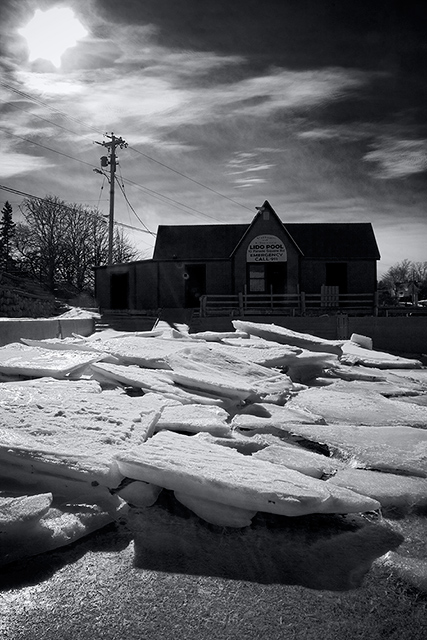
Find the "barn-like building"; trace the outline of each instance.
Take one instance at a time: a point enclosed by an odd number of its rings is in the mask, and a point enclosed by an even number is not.
[[[271,303],[299,298],[296,306],[301,305],[301,295],[308,298],[332,293],[336,298],[336,307],[340,306],[338,299],[375,295],[377,281],[377,262],[380,256],[372,225],[368,223],[283,223],[269,203],[265,201],[250,224],[178,225],[159,225],[153,259],[96,268],[96,298],[101,309],[151,310],[197,308],[208,300],[239,301],[270,299]]]

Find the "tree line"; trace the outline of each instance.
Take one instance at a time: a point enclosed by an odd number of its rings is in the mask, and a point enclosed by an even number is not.
[[[85,292],[93,293],[94,285],[94,276],[93,267],[108,264],[108,223],[105,217],[98,209],[79,204],[69,204],[50,194],[42,199],[26,199],[20,206],[24,222],[14,223],[12,216],[12,207],[7,200],[2,210],[0,221],[0,270],[30,275],[46,286],[52,293],[64,285],[76,293]],[[113,262],[122,263],[137,259],[138,253],[121,230],[116,227],[113,242]]]
[[[380,280],[378,287],[382,304],[387,305],[397,304],[401,301],[416,303],[419,300],[427,300],[427,261],[421,262],[414,262],[406,259],[390,267]]]

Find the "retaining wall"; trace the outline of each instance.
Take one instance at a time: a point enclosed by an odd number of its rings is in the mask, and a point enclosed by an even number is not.
[[[0,318],[0,346],[15,342],[19,342],[21,338],[25,338],[39,340],[51,338],[64,338],[69,337],[74,333],[84,336],[90,336],[95,330],[95,321],[93,318],[73,319],[62,319],[58,318],[41,318],[37,319],[27,318],[16,319],[10,318]]]
[[[2,285],[0,285],[0,317],[17,318],[21,317],[28,318],[39,318],[50,317],[54,313],[55,307],[55,302],[54,297],[49,295],[43,296],[37,295],[18,289]]]

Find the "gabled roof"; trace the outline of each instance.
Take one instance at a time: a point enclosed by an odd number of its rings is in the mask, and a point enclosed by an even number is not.
[[[381,259],[371,223],[282,223],[286,232],[305,258],[342,260],[347,259]],[[253,224],[185,225],[161,225],[158,229],[153,259],[160,260],[202,261],[217,259],[229,259],[247,231]]]

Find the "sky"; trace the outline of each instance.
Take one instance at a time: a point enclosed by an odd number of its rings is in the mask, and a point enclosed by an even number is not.
[[[98,171],[108,133],[122,138],[129,146],[119,149],[114,218],[144,259],[151,257],[157,226],[163,224],[251,223],[257,208],[267,199],[284,222],[372,222],[380,250],[379,275],[401,260],[427,261],[427,82],[426,2],[409,0],[156,0],[0,0],[0,185],[39,197],[52,194],[68,202],[77,202],[109,212],[109,181]],[[37,12],[69,8],[87,33],[55,61],[35,55],[21,31]],[[22,196],[0,189],[0,207],[7,199],[13,206],[15,220],[20,221]],[[39,28],[44,43],[69,36],[58,24]]]

